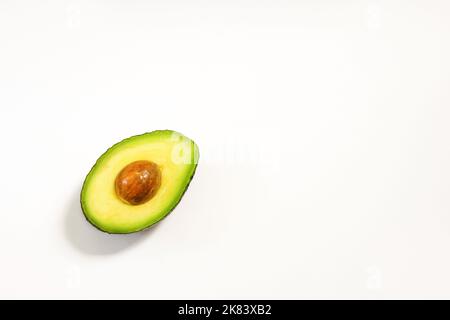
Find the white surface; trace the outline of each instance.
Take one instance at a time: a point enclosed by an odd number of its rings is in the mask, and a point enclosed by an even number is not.
[[[0,101],[1,167],[0,298],[450,298],[450,36],[450,3],[443,1],[114,1],[0,1]],[[177,210],[151,231],[129,236],[111,236],[98,232],[83,220],[78,201],[82,180],[99,155],[112,144],[131,135],[162,128],[176,129],[199,142],[201,157],[196,177]]]

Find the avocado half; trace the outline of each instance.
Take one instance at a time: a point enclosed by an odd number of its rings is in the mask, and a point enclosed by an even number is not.
[[[86,219],[94,226],[104,232],[118,234],[132,233],[148,228],[166,217],[177,205],[186,191],[195,173],[199,157],[199,150],[194,141],[179,133],[171,130],[159,130],[125,139],[108,149],[97,161],[88,174],[84,182],[81,193],[81,206]]]

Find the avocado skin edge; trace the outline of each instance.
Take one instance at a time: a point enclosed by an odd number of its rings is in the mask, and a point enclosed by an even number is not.
[[[179,199],[167,213],[158,220],[150,225],[138,230],[129,232],[109,232],[102,229],[90,221],[87,216],[84,210],[82,200],[82,193],[87,179],[85,177],[80,193],[80,201],[79,199],[81,209],[84,217],[91,226],[104,233],[112,235],[123,235],[136,233],[141,232],[147,230],[151,228],[160,222],[170,214],[174,211],[183,198],[191,183],[196,172],[198,165],[200,155],[197,146],[197,154],[194,154],[195,164],[194,169],[185,188],[184,189]],[[173,131],[171,130],[156,130],[154,131],[148,132],[130,137],[122,140],[108,148],[102,155],[108,153],[108,151],[118,144],[126,140],[143,135],[145,135],[157,131]],[[87,177],[97,164],[97,161],[91,168],[86,177]],[[99,159],[102,157],[100,155]]]

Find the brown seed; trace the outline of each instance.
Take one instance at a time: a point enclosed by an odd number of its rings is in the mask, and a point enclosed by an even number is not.
[[[115,190],[118,197],[127,204],[134,205],[139,205],[147,202],[156,194],[161,184],[161,173],[159,167],[155,163],[145,160],[141,160],[129,164],[121,170],[121,171],[117,176],[115,182]]]

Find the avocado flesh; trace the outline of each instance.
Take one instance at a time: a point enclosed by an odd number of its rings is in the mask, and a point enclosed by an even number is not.
[[[85,179],[81,193],[81,206],[86,219],[97,228],[107,233],[130,233],[140,231],[158,222],[170,213],[177,205],[187,189],[196,169],[199,155],[198,148],[194,141],[179,133],[171,130],[160,130],[131,137],[116,144],[106,151],[97,161]],[[161,184],[154,197],[147,202],[139,205],[131,205],[123,202],[115,192],[115,179],[124,167],[133,162],[141,160],[147,160],[156,163],[161,171]]]

